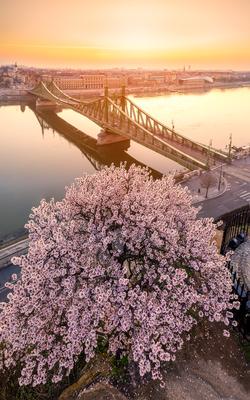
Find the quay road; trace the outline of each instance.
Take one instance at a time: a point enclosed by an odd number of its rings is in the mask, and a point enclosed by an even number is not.
[[[208,199],[198,204],[201,209],[199,212],[199,217],[212,217],[217,218],[226,213],[245,205],[250,204],[250,155],[248,158],[240,160],[235,160],[232,165],[223,165],[223,173],[227,183],[227,188],[225,192],[218,197],[212,199]],[[10,280],[12,273],[20,273],[20,268],[11,264],[10,260],[12,256],[27,253],[28,244],[28,240],[26,239],[0,250],[0,302],[5,300],[9,290],[4,287],[4,283]]]
[[[17,266],[12,265],[14,264],[9,263],[7,266],[0,270],[0,302],[2,302],[6,300],[7,294],[11,291],[5,287],[4,284],[12,279],[11,278],[11,277],[14,273],[18,275],[20,274],[20,268]]]
[[[20,269],[18,266],[14,266],[10,261],[11,257],[19,255],[24,254],[27,252],[28,246],[28,239],[25,239],[18,242],[0,250],[0,302],[5,301],[7,295],[9,291],[9,289],[5,288],[4,284],[11,279],[11,275],[15,273],[18,275],[20,273]]]
[[[27,253],[28,245],[28,239],[26,238],[24,239],[19,241],[2,249],[0,249],[0,269],[4,268],[8,263],[9,265],[9,261],[11,257],[23,254],[25,254],[26,251]]]
[[[212,217],[217,218],[224,214],[241,207],[250,204],[250,155],[247,158],[239,160],[234,160],[232,165],[223,165],[223,173],[225,178],[227,182],[227,188],[224,194],[212,199],[207,199],[197,205],[202,207],[199,213],[199,217]]]

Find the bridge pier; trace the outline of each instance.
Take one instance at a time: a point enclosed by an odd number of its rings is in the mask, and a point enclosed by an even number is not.
[[[62,110],[62,106],[60,106],[54,102],[48,100],[37,98],[35,104],[36,108],[49,109],[61,111]]]
[[[101,146],[106,145],[108,145],[116,143],[124,142],[128,143],[128,146],[130,146],[130,139],[126,137],[112,132],[106,128],[107,129],[102,129],[98,135],[97,140],[97,145]]]
[[[109,159],[110,159],[112,163],[113,161],[117,160],[117,165],[119,164],[118,160],[120,160],[121,153],[128,150],[130,146],[130,141],[128,140],[126,141],[124,141],[101,146],[97,146],[97,150],[99,155],[104,158]]]

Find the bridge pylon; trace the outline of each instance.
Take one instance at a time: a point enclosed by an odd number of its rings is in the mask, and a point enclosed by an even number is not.
[[[108,86],[105,86],[104,91],[104,98],[105,96],[104,103],[104,110],[105,122],[108,123],[109,119],[109,104],[108,100],[109,94]]]
[[[126,86],[123,84],[121,88],[121,107],[122,111],[124,111],[125,113],[126,109]]]

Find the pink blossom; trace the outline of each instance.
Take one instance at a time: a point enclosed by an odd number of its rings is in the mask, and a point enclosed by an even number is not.
[[[80,354],[84,352],[87,362],[95,355],[99,335],[106,336],[110,353],[116,354],[117,350],[121,350],[137,363],[141,374],[150,373],[154,379],[161,378],[160,370],[162,363],[175,359],[175,355],[182,347],[192,328],[197,322],[198,317],[228,323],[231,314],[226,314],[232,302],[230,274],[225,265],[225,258],[218,254],[214,241],[215,229],[212,219],[197,219],[197,210],[191,206],[191,197],[187,190],[175,185],[171,176],[164,177],[160,180],[152,180],[147,170],[132,166],[129,170],[112,166],[90,176],[86,175],[76,180],[72,186],[66,190],[65,198],[59,202],[42,200],[38,208],[33,208],[28,225],[30,245],[27,255],[12,259],[13,263],[21,266],[21,278],[11,283],[12,292],[9,296],[9,302],[1,305],[0,332],[1,349],[0,368],[14,368],[19,360],[21,364],[20,385],[45,383],[51,375],[54,383],[70,372]]]

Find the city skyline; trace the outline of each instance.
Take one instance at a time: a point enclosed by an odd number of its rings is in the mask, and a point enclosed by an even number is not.
[[[18,62],[22,64],[38,66],[85,68],[133,67],[158,68],[179,68],[190,65],[194,68],[211,68],[245,70],[250,69],[250,27],[248,21],[250,13],[250,2],[246,0],[234,1],[221,0],[219,3],[214,0],[209,2],[196,0],[184,1],[157,0],[152,3],[145,4],[140,0],[121,2],[110,0],[103,2],[95,0],[91,2],[76,0],[70,5],[65,1],[56,1],[52,3],[47,0],[40,2],[9,0],[1,1],[0,29],[0,63]]]

